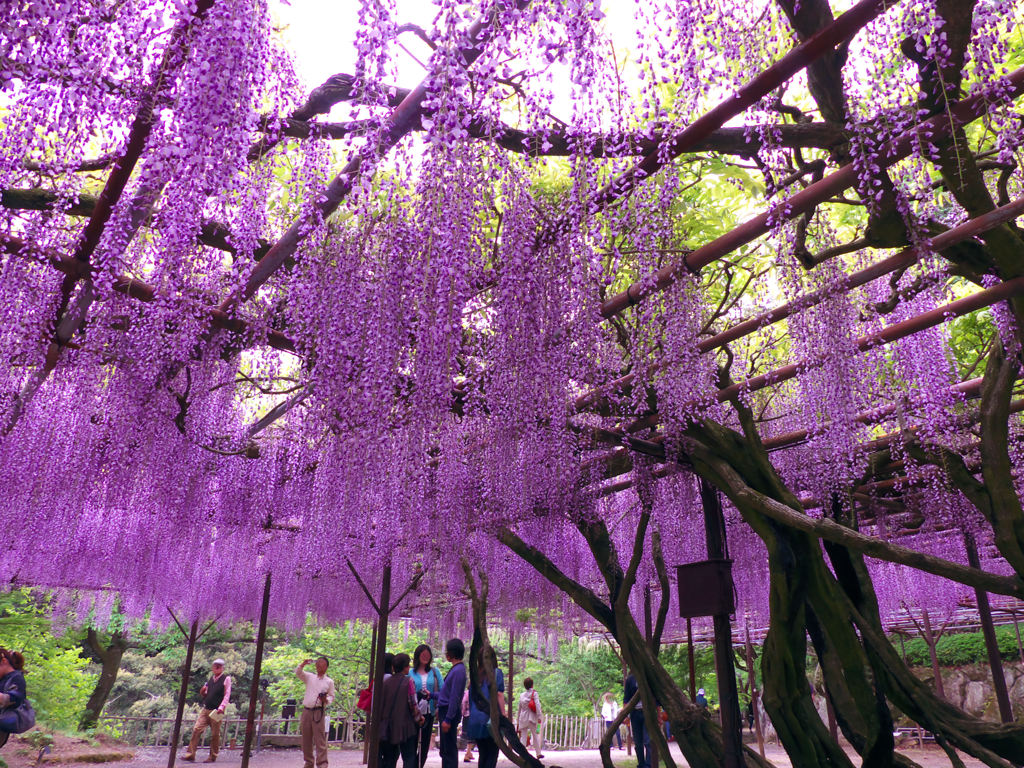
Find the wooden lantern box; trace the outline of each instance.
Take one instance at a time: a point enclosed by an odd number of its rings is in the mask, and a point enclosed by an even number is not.
[[[714,559],[680,565],[676,566],[678,583],[679,615],[684,618],[690,618],[731,614],[735,612],[735,604],[733,582],[731,574],[732,559]]]

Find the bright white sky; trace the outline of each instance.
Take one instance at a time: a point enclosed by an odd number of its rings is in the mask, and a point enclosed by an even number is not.
[[[353,71],[355,62],[354,40],[359,3],[355,0],[271,0],[271,12],[284,29],[283,36],[295,59],[296,68],[306,90],[315,87],[335,73]],[[622,50],[633,48],[636,37],[635,3],[613,0],[601,4],[601,9],[607,14],[603,22],[605,31],[611,33],[616,48]],[[429,57],[430,49],[412,33],[404,33],[398,41],[408,49],[408,54],[399,47],[395,48],[398,77],[395,85],[412,88],[424,78],[425,71],[413,56],[425,63]],[[415,24],[430,32],[438,7],[429,0],[397,0],[396,22]],[[557,100],[568,99],[569,93],[560,94],[556,88]],[[567,106],[557,112],[569,112]]]

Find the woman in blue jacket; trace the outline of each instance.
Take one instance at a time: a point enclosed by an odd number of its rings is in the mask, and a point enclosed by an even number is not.
[[[423,768],[427,758],[434,730],[435,717],[440,690],[443,683],[437,668],[432,666],[432,651],[429,645],[422,644],[417,647],[413,656],[414,671],[410,675],[415,687],[418,707],[424,719],[419,732],[419,767]]]
[[[479,768],[495,768],[499,754],[499,747],[492,737],[488,724],[490,720],[490,713],[481,711],[476,705],[474,697],[469,695],[470,712],[464,728],[467,738],[476,741],[479,757]],[[505,712],[503,673],[500,669],[495,668],[495,673],[499,712]],[[489,685],[484,678],[483,661],[481,657],[477,678],[482,681],[480,687],[481,693],[485,700],[489,700]]]
[[[0,746],[5,744],[11,733],[19,733],[25,730],[23,717],[19,715],[18,711],[26,701],[26,685],[23,671],[24,659],[21,653],[0,648]]]

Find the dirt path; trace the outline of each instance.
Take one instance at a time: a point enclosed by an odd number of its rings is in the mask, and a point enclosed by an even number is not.
[[[600,768],[601,762],[597,750],[571,750],[546,753],[543,763],[550,768]],[[251,768],[302,768],[302,756],[299,749],[265,749],[250,760]],[[906,749],[900,751],[924,768],[949,768],[951,762],[938,747],[929,746],[924,749]],[[166,768],[167,754],[165,749],[147,749],[142,751],[124,768]],[[361,750],[341,749],[331,749],[329,756],[329,768],[360,768],[362,755]],[[240,764],[240,750],[221,751],[217,764],[226,768],[237,768]],[[791,768],[790,762],[781,748],[769,746],[766,756],[779,768]],[[615,764],[622,768],[635,768],[635,758],[613,749],[612,757]],[[440,759],[435,750],[428,759],[426,768],[440,768]],[[683,768],[686,764],[674,743],[671,748],[678,768]],[[965,757],[964,764],[970,768],[981,768],[983,764]],[[511,762],[503,757],[498,762],[499,768],[515,768]],[[475,763],[460,763],[465,768],[475,768]],[[861,761],[850,751],[855,766]],[[200,752],[199,759],[205,759],[205,753]],[[188,764],[177,763],[177,768]]]
[[[138,748],[130,758],[131,750],[113,742],[88,746],[85,740],[65,739],[58,741],[44,757],[41,765],[90,766],[105,763],[114,768],[166,768],[168,757],[167,748]],[[302,768],[302,755],[298,748],[269,748],[255,754],[250,761],[251,768]],[[600,768],[601,762],[596,750],[571,750],[546,753],[543,763],[550,768]],[[26,743],[13,739],[0,753],[10,768],[34,768],[39,751]],[[938,747],[929,746],[923,749],[904,749],[900,751],[924,768],[948,768],[951,762]],[[361,766],[362,751],[354,749],[330,749],[329,768],[357,768]],[[221,751],[217,764],[219,768],[239,768],[241,761],[241,749],[226,749]],[[767,757],[779,768],[791,768],[790,762],[780,747],[768,746]],[[613,749],[612,758],[618,768],[635,768],[635,758]],[[440,758],[434,750],[427,761],[426,768],[440,768]],[[686,766],[676,745],[671,745],[677,768]],[[981,762],[964,758],[967,768],[981,768]],[[513,768],[513,764],[503,757],[498,761],[499,768]],[[206,757],[206,750],[200,750],[198,767]],[[176,761],[176,768],[184,768],[193,764]],[[461,763],[463,768],[476,768],[474,763]],[[859,762],[853,752],[848,750],[856,766]],[[112,757],[118,762],[107,762]]]

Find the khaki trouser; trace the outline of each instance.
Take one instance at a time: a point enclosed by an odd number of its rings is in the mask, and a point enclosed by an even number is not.
[[[532,744],[535,750],[538,755],[543,752],[543,738],[542,731],[537,721],[533,720],[525,720],[520,724],[521,736],[521,740],[524,744],[528,744],[528,740],[532,735]]]
[[[209,715],[213,710],[202,708],[195,725],[186,755],[189,758],[194,758],[200,740],[207,727],[211,727],[210,752],[210,760],[216,760],[219,751],[222,723],[217,723],[210,719]]]
[[[314,768],[314,746],[316,753],[316,767],[324,768],[328,765],[327,748],[327,737],[323,719],[324,713],[323,708],[311,709],[303,707],[300,724],[304,764],[304,768]]]

